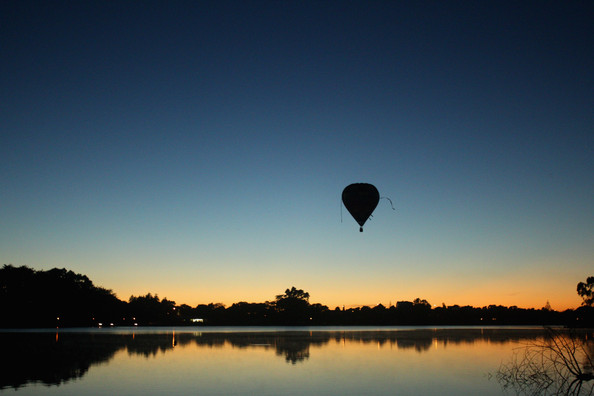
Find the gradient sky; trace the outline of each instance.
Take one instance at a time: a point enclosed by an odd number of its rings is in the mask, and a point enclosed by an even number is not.
[[[387,304],[421,297],[436,305],[513,305],[540,308],[548,301],[554,309],[576,308],[581,302],[575,287],[594,271],[594,1],[527,2],[289,1],[4,1],[0,6],[0,264],[26,265],[36,269],[65,268],[87,275],[97,285],[112,289],[121,300],[150,292],[189,305],[213,302],[264,302],[294,285],[311,293],[310,301],[335,306]],[[372,182],[396,206],[382,199],[362,234],[340,202],[342,188],[353,182]]]

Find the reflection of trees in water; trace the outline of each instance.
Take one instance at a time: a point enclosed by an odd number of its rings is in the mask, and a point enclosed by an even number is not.
[[[497,379],[505,389],[512,389],[519,395],[594,395],[594,340],[592,331],[579,330],[563,331],[549,329],[546,336],[521,348],[515,350],[511,360],[501,366],[497,373]]]
[[[16,389],[28,383],[41,383],[47,385],[59,385],[70,380],[82,377],[88,370],[90,366],[111,359],[120,347],[114,336],[108,337],[91,337],[87,334],[77,334],[59,335],[51,333],[7,333],[1,335],[2,345],[2,361],[6,363],[0,371],[0,389],[12,387]]]
[[[286,362],[293,364],[309,359],[310,355],[310,345],[323,345],[328,343],[330,339],[329,335],[325,335],[313,338],[315,337],[311,336],[299,337],[300,336],[289,337],[277,337],[275,345],[276,355],[280,356],[284,356]]]
[[[414,349],[418,352],[424,352],[429,350],[432,345],[438,345],[444,347],[450,345],[473,344],[477,342],[503,343],[516,342],[520,340],[534,340],[543,335],[543,329],[513,329],[480,328],[460,329],[453,328],[451,329],[417,329],[393,331],[362,331],[341,333],[335,337],[338,340],[343,339],[349,341],[365,343],[376,343],[381,346],[386,345],[395,346],[399,349]]]
[[[223,348],[229,346],[240,349],[255,348],[269,349],[292,365],[310,359],[310,347],[323,346],[332,341],[336,343],[347,343],[376,344],[380,346],[394,346],[398,349],[413,349],[420,353],[428,350],[436,343],[443,346],[474,343],[480,341],[499,342],[503,343],[522,340],[535,340],[543,335],[543,330],[510,331],[505,329],[431,329],[360,331],[305,331],[233,332],[225,333],[203,332],[186,332],[144,333],[140,330],[135,332],[112,333],[108,332],[18,333],[1,333],[3,361],[12,363],[0,372],[0,389],[12,387],[16,389],[29,383],[42,383],[48,385],[56,385],[84,376],[91,366],[110,360],[118,350],[125,350],[131,355],[138,355],[150,358],[162,353],[167,353],[175,348],[195,345],[201,348]]]
[[[165,333],[161,334],[135,334],[131,339],[127,339],[125,345],[122,346],[126,348],[129,355],[141,355],[148,358],[156,356],[159,352],[164,353],[178,345],[179,341],[176,337],[175,333],[170,334]]]
[[[276,350],[276,354],[280,356],[284,356],[287,363],[295,364],[298,362],[308,359],[310,355],[309,349],[309,345],[306,344],[304,347],[292,344],[288,344],[284,345],[277,345]]]
[[[215,340],[220,340],[238,348],[259,348],[274,349],[276,354],[285,358],[286,362],[294,364],[309,358],[311,345],[323,345],[328,343],[331,338],[331,333],[290,332],[269,332],[265,333],[232,333],[226,334],[204,333],[200,339],[196,339],[197,345],[212,345]]]

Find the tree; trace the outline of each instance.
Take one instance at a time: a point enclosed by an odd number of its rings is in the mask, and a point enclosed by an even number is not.
[[[286,289],[284,294],[278,295],[276,297],[277,303],[279,300],[288,299],[294,299],[303,300],[307,302],[308,302],[309,298],[309,293],[301,289],[296,289],[294,286],[290,289]]]
[[[168,300],[166,297],[160,300],[157,294],[153,295],[150,293],[144,296],[130,296],[128,306],[132,316],[137,318],[137,320],[143,324],[170,324],[182,320],[175,314],[176,306],[175,301]]]
[[[0,318],[0,327],[20,327],[89,326],[99,321],[112,321],[123,316],[125,304],[117,298],[111,290],[95,286],[87,276],[63,269],[54,268],[47,271],[37,271],[26,266],[16,267],[9,265],[4,265],[0,270],[0,305],[2,309],[2,314]]]
[[[591,276],[586,279],[586,283],[580,281],[577,286],[577,292],[583,299],[583,305],[588,306],[594,306],[594,276]]]
[[[302,324],[306,323],[309,317],[308,313],[309,303],[309,294],[301,289],[296,289],[294,286],[290,289],[286,289],[284,294],[278,295],[276,297],[275,306],[277,310],[281,315],[281,320],[287,324]]]
[[[425,309],[431,309],[431,305],[428,301],[424,299],[416,298],[413,302],[413,306],[416,307],[421,307]]]

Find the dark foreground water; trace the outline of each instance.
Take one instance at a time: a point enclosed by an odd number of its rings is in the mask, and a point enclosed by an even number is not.
[[[534,392],[497,375],[502,366],[526,346],[543,340],[544,330],[539,328],[235,328],[167,328],[58,329],[33,331],[0,331],[3,368],[0,375],[0,394],[33,395],[315,395],[463,395],[556,394],[555,383]],[[590,394],[581,387],[570,394]]]

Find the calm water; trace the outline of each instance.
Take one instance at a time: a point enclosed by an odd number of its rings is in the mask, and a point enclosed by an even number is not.
[[[544,330],[536,328],[353,328],[201,328],[131,328],[50,330],[0,332],[0,338],[4,349],[2,361],[10,366],[0,374],[0,394],[37,395],[345,395],[492,395],[517,394],[512,388],[505,389],[495,376],[502,363],[510,360],[516,348],[543,338]]]

